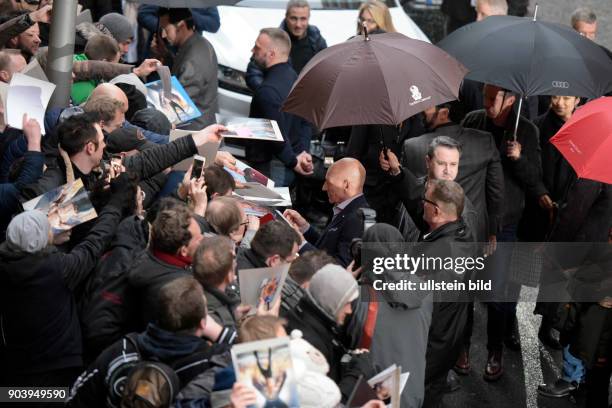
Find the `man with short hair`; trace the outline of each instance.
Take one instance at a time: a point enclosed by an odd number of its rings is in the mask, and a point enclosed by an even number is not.
[[[291,40],[291,49],[289,62],[298,75],[306,64],[310,61],[315,54],[328,47],[325,40],[316,26],[309,24],[310,12],[310,6],[307,0],[290,0],[287,4],[285,18],[279,27],[287,32]],[[247,86],[254,91],[260,86],[264,78],[264,74],[261,66],[252,58],[247,68],[246,77]]]
[[[68,404],[71,407],[107,407],[107,401],[111,396],[108,391],[121,384],[118,373],[124,363],[133,364],[139,361],[156,361],[172,366],[178,371],[179,387],[184,388],[190,381],[206,371],[223,366],[227,363],[222,356],[237,337],[235,331],[218,325],[207,311],[207,300],[200,284],[192,276],[184,276],[167,283],[159,289],[158,306],[155,321],[150,323],[141,334],[132,333],[108,347],[85,372],[81,374],[71,388]],[[108,385],[110,380],[118,380],[115,384]],[[113,401],[118,405],[122,401]]]
[[[489,355],[484,375],[485,381],[497,381],[503,373],[503,362],[502,358],[504,345],[513,350],[520,350],[516,321],[516,302],[512,299],[517,299],[521,286],[508,281],[509,267],[512,254],[512,242],[517,241],[518,225],[523,215],[527,196],[540,198],[547,193],[543,183],[540,152],[539,131],[533,123],[521,115],[515,140],[513,136],[517,117],[513,109],[518,97],[511,92],[487,83],[484,87],[484,109],[469,113],[461,124],[465,127],[490,132],[494,138],[500,154],[504,175],[504,202],[502,219],[498,227],[496,242],[507,242],[504,246],[496,250],[494,255],[488,259],[489,270],[494,286],[490,294],[507,302],[488,302],[488,347]]]
[[[105,97],[93,98],[84,105],[85,112],[90,112],[96,114],[99,118],[99,124],[102,130],[106,134],[111,134],[113,131],[122,127],[125,121],[125,111],[126,107],[122,101],[104,96]]]
[[[19,50],[11,49],[5,49],[0,52],[0,81],[8,84],[12,79],[13,75],[18,72],[20,72],[27,66],[27,62]]]
[[[297,233],[283,221],[275,220],[267,223],[260,227],[255,234],[252,240],[250,249],[240,248],[237,255],[237,264],[239,270],[244,269],[269,267],[273,267],[285,263],[290,263],[296,259],[301,239]]]
[[[219,165],[212,165],[205,168],[204,173],[204,178],[206,181],[206,193],[209,201],[217,197],[224,196],[231,196],[236,187],[236,183],[232,176]]]
[[[571,16],[571,27],[581,35],[595,42],[597,35],[598,25],[597,21],[597,17],[593,10],[587,7],[580,7],[573,12]]]
[[[128,275],[129,283],[140,306],[139,316],[140,328],[144,328],[153,318],[157,309],[157,302],[160,288],[166,283],[183,276],[192,276],[191,264],[197,248],[202,238],[201,230],[192,213],[186,206],[178,206],[162,211],[158,214],[151,228],[151,234],[149,250],[142,254]]]
[[[337,260],[339,264],[345,267],[353,260],[349,250],[353,238],[359,238],[363,235],[364,227],[364,222],[359,210],[363,208],[370,208],[363,194],[363,189],[365,178],[365,168],[358,160],[351,158],[344,158],[334,163],[328,170],[322,190],[327,192],[329,202],[334,205],[333,210],[333,216],[329,223],[321,234],[314,230],[306,220],[296,211],[289,209],[284,212],[284,216],[303,234],[307,242],[303,243],[301,252],[317,248],[325,250]]]
[[[191,11],[186,8],[173,8],[169,9],[159,8],[159,24],[166,38],[171,45],[178,49],[172,65],[172,74],[175,75],[202,114],[201,116],[195,119],[185,128],[195,130],[199,130],[215,122],[215,114],[218,110],[217,95],[218,84],[217,75],[217,57],[214,49],[208,40],[195,31],[195,23]]]
[[[7,46],[10,48],[19,49],[27,62],[38,52],[41,42],[39,24],[35,23],[28,28],[8,41]],[[24,12],[11,13],[11,16],[15,17],[28,13]]]
[[[476,5],[477,21],[481,21],[490,16],[495,15],[508,15],[508,4],[506,0],[477,0]]]
[[[236,314],[236,307],[240,304],[240,299],[235,292],[227,289],[236,281],[235,251],[233,242],[229,238],[222,236],[204,237],[195,254],[193,266],[195,277],[202,286],[208,303],[209,314],[221,325],[237,328],[238,324]]]
[[[254,60],[266,70],[263,82],[255,91],[250,107],[249,117],[268,119],[277,121],[284,140],[282,143],[277,142],[251,141],[246,147],[246,157],[253,167],[273,179],[278,186],[290,186],[295,178],[295,173],[305,175],[312,174],[312,158],[308,152],[311,138],[311,127],[302,119],[289,113],[281,112],[281,108],[298,76],[288,62],[291,44],[288,34],[283,30],[276,28],[265,28],[260,31],[252,51]]]
[[[474,129],[465,128],[458,124],[458,118],[459,102],[452,102],[429,108],[424,113],[426,124],[430,132],[418,137],[409,139],[404,142],[402,153],[402,164],[407,168],[418,178],[427,175],[427,165],[423,159],[427,154],[430,143],[438,136],[448,136],[461,144],[461,155],[456,181],[463,187],[466,195],[474,206],[476,213],[481,215],[477,220],[476,229],[474,233],[478,242],[485,242],[494,237],[497,231],[497,225],[501,220],[503,201],[503,172],[497,147],[491,134]]]

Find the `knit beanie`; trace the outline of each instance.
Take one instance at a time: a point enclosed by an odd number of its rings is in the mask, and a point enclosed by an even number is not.
[[[6,239],[7,243],[10,248],[28,253],[35,253],[41,251],[48,245],[49,239],[49,232],[51,228],[46,215],[42,212],[38,210],[32,210],[21,213],[14,217],[8,226],[6,232]]]
[[[129,20],[121,14],[117,13],[110,13],[103,16],[100,21],[111,33],[115,40],[120,43],[134,37],[133,27]]]
[[[358,297],[358,287],[357,282],[353,276],[343,268],[337,265],[332,264],[328,264],[316,272],[311,279],[307,292],[319,307],[331,318],[335,321],[337,313],[348,303],[354,300]]]

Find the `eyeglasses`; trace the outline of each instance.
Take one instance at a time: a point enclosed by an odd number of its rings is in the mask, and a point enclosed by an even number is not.
[[[432,205],[437,208],[439,208],[438,204],[433,201],[430,200],[426,198],[422,198],[422,202],[424,203],[428,203]]]

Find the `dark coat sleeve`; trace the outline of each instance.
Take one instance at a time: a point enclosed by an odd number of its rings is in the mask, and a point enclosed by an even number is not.
[[[193,8],[191,9],[196,28],[199,31],[205,31],[215,33],[219,30],[220,26],[220,18],[219,13],[217,7],[211,7],[207,8]]]
[[[515,175],[523,185],[527,193],[534,197],[538,197],[546,193],[546,189],[543,183],[542,177],[541,150],[539,142],[539,132],[534,125],[531,133],[530,131],[522,140],[521,155],[518,160],[510,162]]]
[[[122,214],[121,209],[109,204],[100,213],[94,226],[82,242],[75,246],[69,253],[60,255],[63,269],[64,279],[70,290],[74,290],[83,280],[87,278],[113,237],[117,226],[121,219]]]
[[[277,121],[280,129],[290,129],[285,124],[284,119],[281,113],[281,107],[284,102],[276,90],[269,86],[264,85],[259,87],[253,98],[251,106],[257,106],[258,114],[254,117],[264,118]],[[289,168],[294,168],[297,163],[296,153],[292,149],[289,135],[283,134],[284,141],[282,143],[276,142],[270,142],[267,144],[273,151],[275,156]]]
[[[504,187],[504,176],[500,158],[499,152],[495,145],[493,138],[491,137],[491,143],[490,152],[491,159],[488,163],[487,168],[485,192],[488,218],[488,235],[496,235],[499,227],[502,222],[503,213]]]
[[[40,152],[36,152],[30,151],[25,154],[23,166],[19,176],[15,183],[10,183],[0,184],[0,212],[6,215],[13,214],[19,210],[19,196],[20,190],[29,184],[36,182],[42,174],[42,172],[44,161],[44,155]]]
[[[134,156],[126,157],[123,163],[126,168],[134,173],[142,180],[152,177],[167,168],[197,153],[197,149],[192,136],[187,136],[178,139],[168,144],[145,150]]]

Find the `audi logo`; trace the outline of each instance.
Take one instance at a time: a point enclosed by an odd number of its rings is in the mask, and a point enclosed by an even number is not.
[[[555,88],[568,89],[570,86],[569,82],[561,81],[553,81],[552,83],[552,87]]]

